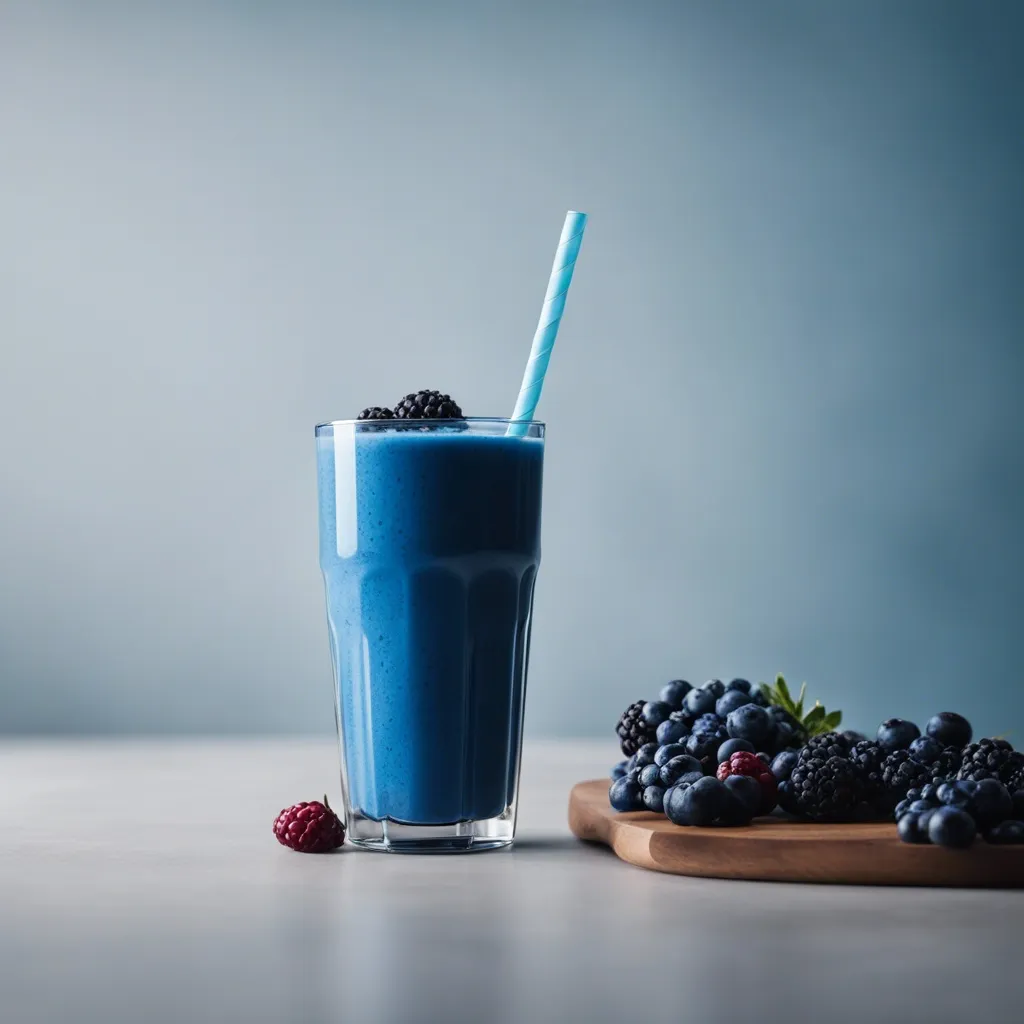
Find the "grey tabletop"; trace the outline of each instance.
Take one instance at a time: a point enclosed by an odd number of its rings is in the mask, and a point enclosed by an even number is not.
[[[603,774],[614,754],[609,743],[528,744],[524,757],[519,840],[512,851],[449,857],[388,856],[347,849],[327,856],[296,855],[275,843],[269,827],[280,806],[337,790],[336,753],[330,741],[240,741],[8,742],[0,746],[0,1015],[3,1022],[208,1022],[630,1021],[907,1021],[1021,1020],[1024,995],[1024,893],[769,884],[691,879],[647,872],[621,863],[607,850],[578,843],[566,830],[566,797],[573,781]]]

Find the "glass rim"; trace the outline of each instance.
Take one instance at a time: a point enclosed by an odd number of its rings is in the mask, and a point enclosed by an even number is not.
[[[500,417],[464,417],[405,419],[396,418],[375,420],[371,419],[342,419],[320,422],[315,425],[316,433],[327,427],[361,425],[369,426],[406,425],[449,425],[459,423],[500,425],[506,427],[514,424],[525,427],[545,427],[545,422],[533,419],[527,420],[517,420]]]

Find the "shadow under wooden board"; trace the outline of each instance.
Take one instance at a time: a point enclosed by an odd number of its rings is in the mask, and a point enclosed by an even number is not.
[[[569,827],[578,838],[607,844],[620,859],[641,867],[669,873],[720,878],[817,883],[1012,888],[1024,887],[1024,846],[991,846],[979,838],[970,850],[957,850],[901,843],[893,823],[823,824],[799,822],[772,817],[756,819],[751,826],[736,828],[676,827],[664,817],[647,812],[617,813],[608,803],[608,779],[577,783],[570,794]]]

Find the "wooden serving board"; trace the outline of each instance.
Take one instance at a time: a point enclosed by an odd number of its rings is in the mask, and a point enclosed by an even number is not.
[[[617,813],[608,802],[609,779],[577,783],[569,798],[569,826],[577,838],[607,844],[618,857],[634,865],[668,873],[720,878],[819,883],[1024,888],[1024,846],[991,846],[979,838],[969,851],[901,843],[893,823],[815,824],[770,817],[756,819],[750,826],[734,828],[679,827],[653,812]]]

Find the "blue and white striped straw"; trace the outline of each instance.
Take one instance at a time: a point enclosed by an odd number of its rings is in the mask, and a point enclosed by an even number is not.
[[[521,387],[512,417],[512,421],[528,421],[532,419],[540,397],[552,350],[556,339],[588,216],[584,213],[568,211],[556,251],[545,297]],[[520,436],[526,433],[526,428],[513,423],[508,432]]]

